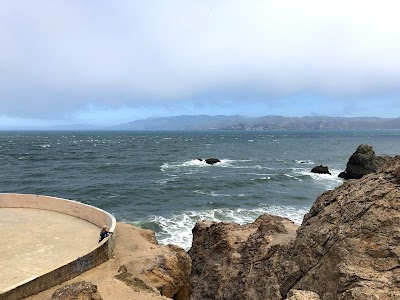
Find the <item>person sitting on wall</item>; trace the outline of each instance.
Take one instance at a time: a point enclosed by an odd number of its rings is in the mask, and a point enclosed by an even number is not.
[[[112,232],[110,232],[107,225],[104,225],[101,230],[100,232],[99,243],[104,239],[110,235],[114,233]]]

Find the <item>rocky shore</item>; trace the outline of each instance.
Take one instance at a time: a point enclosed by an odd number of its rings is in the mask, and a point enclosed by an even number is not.
[[[264,214],[251,224],[219,223],[199,221],[193,229],[193,243],[189,253],[176,246],[158,246],[152,232],[121,223],[117,225],[117,239],[114,258],[68,282],[29,298],[30,300],[49,299],[134,299],[168,299],[183,300],[222,299],[321,300],[380,299],[391,300],[400,299],[400,155],[379,163],[379,169],[370,170],[359,179],[347,181],[340,186],[319,196],[299,227],[288,219]],[[359,149],[364,154],[368,147]]]
[[[328,191],[319,196],[294,236],[293,225],[286,219],[264,215],[250,225],[224,224],[198,222],[193,231],[194,237],[193,246],[189,253],[192,259],[191,286],[191,299],[320,299],[324,300],[371,299],[400,299],[400,156],[391,159],[377,172],[366,175],[358,180],[350,180],[334,190]]]

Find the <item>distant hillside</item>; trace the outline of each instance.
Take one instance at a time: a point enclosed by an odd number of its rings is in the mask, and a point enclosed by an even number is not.
[[[382,129],[400,129],[400,118],[358,117],[354,118],[318,116],[294,117],[273,116],[255,117],[246,117],[238,115],[228,116],[218,115],[220,116],[198,115],[192,116],[188,115],[180,116],[151,118],[133,121],[122,125],[115,126],[111,129],[122,130],[351,130],[356,129],[360,130],[365,129],[369,130]]]

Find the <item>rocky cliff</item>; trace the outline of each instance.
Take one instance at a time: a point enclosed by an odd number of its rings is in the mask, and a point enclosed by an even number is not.
[[[363,299],[400,299],[400,156],[397,156],[384,165],[380,171],[364,176],[358,180],[350,180],[334,190],[326,192],[319,196],[294,237],[293,231],[294,225],[285,219],[264,215],[252,224],[243,226],[224,223],[219,224],[199,222],[193,230],[194,239],[192,248],[189,253],[192,259],[192,268],[191,283],[192,288],[191,299],[306,299],[312,295],[312,299],[332,300]]]

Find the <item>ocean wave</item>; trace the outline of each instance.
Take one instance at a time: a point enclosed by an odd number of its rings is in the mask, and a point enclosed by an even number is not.
[[[261,215],[267,213],[284,217],[289,218],[298,225],[302,222],[303,216],[307,213],[306,209],[284,206],[260,204],[257,208],[251,209],[246,209],[240,208],[234,209],[222,208],[199,211],[189,211],[179,214],[175,214],[169,217],[159,216],[151,216],[146,220],[139,222],[131,222],[135,225],[144,228],[151,229],[155,231],[158,242],[163,245],[170,244],[175,244],[187,250],[190,249],[192,242],[192,230],[196,222],[202,220],[218,222],[234,222],[240,224],[244,224],[252,222]]]
[[[339,178],[338,176],[341,171],[336,169],[330,170],[331,174],[332,175],[326,174],[320,174],[311,172],[311,170],[303,169],[295,169],[294,172],[298,175],[307,177],[311,177],[315,182],[323,184],[326,188],[330,189],[334,188],[342,183],[343,183],[343,179]]]
[[[316,164],[311,160],[295,160],[296,163],[301,164]]]
[[[49,144],[43,144],[38,146],[40,147],[38,148],[49,148],[52,146]]]
[[[208,196],[217,197],[244,197],[247,195],[243,194],[228,194],[218,193],[214,191],[209,191],[195,190],[192,192],[199,194]]]
[[[225,167],[234,168],[257,168],[257,166],[238,166],[234,164],[238,163],[249,162],[252,160],[237,160],[225,159],[221,159],[221,161],[213,165],[208,164],[203,160],[195,159],[193,159],[188,161],[182,162],[171,162],[173,163],[167,162],[163,163],[160,167],[161,171],[172,170],[180,169],[185,168],[192,168],[213,167],[222,167],[227,168]]]

